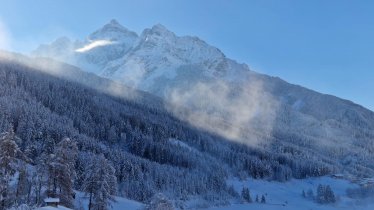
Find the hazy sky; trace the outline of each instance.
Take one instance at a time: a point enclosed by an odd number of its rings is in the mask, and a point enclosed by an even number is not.
[[[104,0],[100,1],[94,0],[81,1],[77,0],[0,0],[0,46],[15,51],[27,52],[35,48],[39,43],[51,41],[62,35],[78,38],[83,38],[114,18],[126,27],[139,33],[144,29],[160,22],[178,35],[194,35],[219,48],[229,57],[248,64],[253,70],[282,78],[288,81],[322,92],[348,99],[374,110],[374,1],[370,0],[335,0],[241,0],[140,0]]]

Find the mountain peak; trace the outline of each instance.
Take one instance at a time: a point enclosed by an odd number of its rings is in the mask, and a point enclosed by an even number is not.
[[[71,42],[71,41],[68,37],[64,36],[58,38],[52,43],[59,44],[67,44]]]
[[[154,25],[152,28],[152,30],[169,31],[164,25],[157,23],[159,24]]]
[[[114,40],[116,41],[122,38],[127,37],[136,38],[139,36],[134,32],[129,30],[118,22],[116,19],[112,19],[109,23],[106,24],[101,28],[93,33],[89,36],[89,39],[105,39]]]
[[[116,19],[112,19],[108,24],[113,25],[121,25]]]
[[[174,33],[167,29],[164,25],[160,24],[158,24],[154,25],[151,29],[148,29],[150,33],[151,33],[164,36],[174,36]]]
[[[105,24],[102,28],[102,29],[106,29],[113,28],[120,30],[127,30],[127,31],[129,30],[122,25],[115,19],[110,20],[107,24]]]

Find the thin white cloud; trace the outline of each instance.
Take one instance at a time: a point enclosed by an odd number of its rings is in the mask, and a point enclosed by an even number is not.
[[[109,40],[96,40],[94,41],[93,41],[86,45],[81,48],[74,50],[77,52],[82,53],[93,49],[97,47],[110,45],[114,43],[113,42]]]
[[[179,118],[184,120],[198,127],[217,134],[229,139],[241,142],[253,146],[255,146],[262,142],[272,131],[278,106],[278,102],[268,93],[263,89],[262,81],[254,78],[242,87],[227,83],[227,82],[218,80],[210,82],[201,82],[187,89],[175,89],[171,91],[169,95],[170,103],[168,108]]]
[[[11,38],[10,33],[5,24],[0,17],[0,49],[3,49],[10,50],[11,42]]]

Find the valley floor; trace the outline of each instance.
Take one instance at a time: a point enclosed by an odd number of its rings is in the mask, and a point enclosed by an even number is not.
[[[136,201],[135,201],[120,197],[116,197],[116,202],[114,202],[113,201],[111,210],[140,210],[145,205]],[[83,210],[83,209],[86,210],[88,209],[88,201],[87,197],[84,196],[84,193],[78,191],[76,201],[76,206]]]
[[[208,209],[211,210],[269,210],[334,210],[338,209],[357,210],[370,210],[374,209],[374,200],[373,202],[352,199],[346,196],[346,190],[349,188],[356,188],[359,186],[346,180],[330,178],[331,177],[323,177],[319,178],[312,178],[301,180],[295,180],[295,179],[285,183],[274,182],[270,182],[262,180],[252,180],[252,179],[242,182],[235,180],[231,180],[230,182],[239,193],[244,185],[250,188],[252,199],[257,195],[267,194],[266,199],[266,204],[255,203],[247,204],[234,204],[230,206],[222,207],[213,207]],[[306,193],[310,189],[312,189],[315,195],[318,184],[330,185],[338,200],[335,204],[330,204],[322,205],[317,203],[310,199],[307,199],[302,196],[303,189]]]
[[[250,179],[245,181],[241,181],[234,179],[228,181],[229,185],[233,185],[236,191],[240,193],[243,187],[244,186],[249,187],[252,199],[255,200],[256,194],[260,197],[265,194],[266,200],[266,204],[256,203],[256,202],[248,204],[233,204],[228,206],[214,207],[207,208],[206,210],[283,210],[338,210],[342,209],[351,210],[370,210],[374,209],[374,202],[351,199],[346,194],[346,190],[349,188],[356,188],[359,186],[346,180],[325,177],[321,177],[319,178],[312,178],[301,180],[292,180],[284,183]],[[330,185],[338,200],[335,204],[330,204],[322,205],[317,203],[310,199],[307,199],[302,196],[303,189],[306,193],[310,188],[315,194],[318,184]],[[116,201],[113,205],[112,210],[138,210],[145,206],[144,204],[123,198],[117,197]],[[87,202],[82,193],[78,193],[78,201],[86,210]],[[186,209],[198,209],[191,206]],[[191,201],[191,203],[197,204],[195,202]]]

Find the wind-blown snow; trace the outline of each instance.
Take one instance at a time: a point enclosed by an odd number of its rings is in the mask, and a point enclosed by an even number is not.
[[[77,52],[81,53],[86,52],[93,49],[97,47],[110,45],[114,43],[113,42],[109,40],[96,40],[80,48],[75,50]]]

